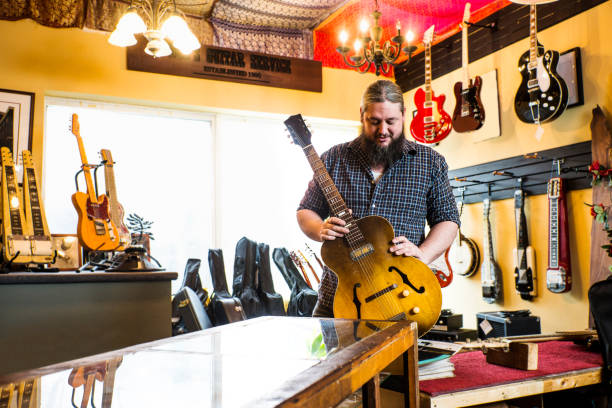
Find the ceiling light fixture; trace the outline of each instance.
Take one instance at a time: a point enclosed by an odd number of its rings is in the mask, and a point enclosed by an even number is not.
[[[120,19],[115,29],[111,34],[108,40],[113,45],[124,47],[136,44],[135,34],[143,33],[148,42],[144,52],[154,57],[163,57],[171,54],[172,52],[167,40],[171,41],[174,47],[184,54],[189,54],[200,47],[200,43],[181,16],[182,12],[177,9],[175,1],[155,0],[132,0],[126,12]],[[139,14],[144,15],[148,21],[147,25]]]
[[[379,24],[379,20],[382,14],[378,11],[378,1],[376,0],[376,6],[375,10],[371,15],[374,20],[374,25],[368,34],[369,25],[364,18],[360,24],[360,29],[362,37],[355,40],[354,45],[355,54],[349,57],[348,54],[351,48],[346,45],[348,38],[348,33],[344,30],[341,31],[340,38],[341,45],[335,49],[343,56],[344,63],[349,66],[357,69],[362,73],[368,72],[374,63],[375,68],[375,72],[377,76],[382,73],[386,75],[390,70],[390,66],[394,64],[403,51],[410,61],[412,52],[416,51],[416,46],[412,45],[402,46],[405,40],[409,43],[414,40],[414,34],[409,30],[405,39],[401,34],[401,25],[399,19],[396,24],[397,35],[380,45],[383,31]]]

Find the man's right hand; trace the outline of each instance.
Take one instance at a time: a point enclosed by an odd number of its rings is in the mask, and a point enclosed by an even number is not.
[[[346,225],[345,221],[337,217],[328,217],[321,225],[320,234],[321,240],[334,240],[338,237],[343,237],[344,235],[349,233],[349,229],[344,227]]]

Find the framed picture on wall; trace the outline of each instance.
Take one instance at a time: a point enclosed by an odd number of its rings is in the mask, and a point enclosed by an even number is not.
[[[5,146],[9,148],[13,153],[13,160],[16,165],[21,165],[21,160],[20,154],[22,150],[31,150],[32,144],[33,120],[34,93],[14,90],[0,89],[0,147]],[[19,169],[19,178],[21,181],[21,172]]]

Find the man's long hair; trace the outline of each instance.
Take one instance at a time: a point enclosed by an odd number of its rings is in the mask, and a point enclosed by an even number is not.
[[[366,90],[363,95],[361,103],[361,111],[364,112],[370,104],[388,101],[394,103],[400,103],[400,112],[404,112],[404,101],[401,89],[397,84],[389,80],[378,80],[371,84]]]

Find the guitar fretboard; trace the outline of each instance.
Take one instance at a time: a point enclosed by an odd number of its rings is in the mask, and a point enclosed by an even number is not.
[[[347,222],[345,227],[349,229],[349,233],[345,235],[350,247],[354,249],[358,248],[366,244],[365,238],[357,226],[355,220],[352,215],[348,210],[347,206],[326,169],[322,161],[312,145],[308,145],[303,148],[306,156],[314,172],[314,176],[326,199],[330,207],[330,213],[335,216]]]
[[[530,8],[530,59],[529,61],[530,69],[534,67],[537,62],[537,33],[536,35],[537,28],[537,24],[536,5],[531,5]]]
[[[469,63],[468,48],[468,25],[463,21],[462,28],[462,63],[463,77],[462,86],[464,90],[469,88],[469,76],[468,67]]]
[[[44,226],[43,222],[42,215],[38,193],[35,172],[33,168],[26,168],[26,176],[28,179],[28,192],[30,200],[31,214],[34,236],[41,236],[45,235]]]
[[[549,268],[555,269],[559,267],[558,258],[559,231],[558,202],[558,198],[549,198],[549,217],[550,215],[549,224]]]
[[[12,166],[4,166],[5,175],[6,175],[9,203],[6,203],[9,207],[10,220],[12,233],[14,235],[23,235],[23,227],[21,223],[21,216],[20,218],[19,206],[15,207],[12,202],[13,199],[17,199],[18,197],[15,180],[14,169]]]
[[[430,103],[432,99],[431,82],[431,43],[429,42],[425,44],[425,86],[424,84],[425,90],[425,101]]]
[[[484,235],[485,241],[483,246],[484,250],[484,255],[483,262],[487,264],[485,264],[486,270],[485,268],[486,276],[482,276],[482,280],[486,282],[495,282],[495,277],[493,271],[493,256],[492,237],[490,220],[489,216],[490,212],[490,200],[485,198],[484,203],[484,211],[483,215],[485,228]]]

